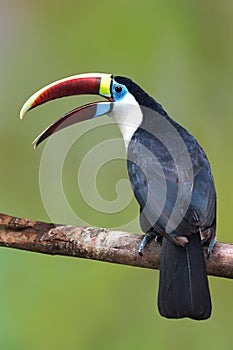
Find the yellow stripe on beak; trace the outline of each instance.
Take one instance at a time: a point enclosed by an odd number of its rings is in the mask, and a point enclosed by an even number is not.
[[[106,74],[102,76],[100,83],[99,94],[105,97],[111,97],[111,93],[110,89],[111,85],[111,74]]]

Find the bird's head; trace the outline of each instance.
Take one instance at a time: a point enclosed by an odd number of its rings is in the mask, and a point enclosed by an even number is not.
[[[136,84],[131,80],[127,78],[119,76],[113,76],[110,74],[92,73],[81,74],[62,79],[48,85],[41,89],[30,97],[23,106],[20,112],[20,118],[22,119],[26,112],[42,104],[51,100],[67,96],[75,95],[90,94],[99,95],[107,99],[108,101],[95,102],[79,107],[64,115],[46,129],[38,137],[34,142],[36,148],[41,142],[54,133],[66,127],[76,123],[107,114],[111,116],[117,123],[123,136],[127,148],[127,146],[135,130],[141,125],[143,117],[140,105],[145,105],[144,101],[148,101],[149,96]]]

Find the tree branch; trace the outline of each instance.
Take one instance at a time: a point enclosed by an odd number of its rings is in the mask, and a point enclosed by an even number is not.
[[[71,256],[121,264],[154,269],[158,269],[161,249],[161,245],[153,241],[146,247],[142,258],[137,252],[143,236],[141,235],[118,231],[113,231],[106,229],[91,227],[65,226],[13,217],[8,215],[0,214],[0,246],[5,247],[20,249],[46,254]],[[206,262],[208,274],[221,277],[233,278],[233,244],[221,243],[217,242],[210,257]],[[204,246],[204,254],[206,260],[207,250]]]

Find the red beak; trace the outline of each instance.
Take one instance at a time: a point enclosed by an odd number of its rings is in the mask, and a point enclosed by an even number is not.
[[[31,96],[24,104],[20,112],[20,118],[22,119],[26,112],[48,101],[66,96],[86,94],[93,94],[102,96],[106,98],[110,101],[112,101],[111,90],[112,77],[110,74],[94,73],[90,73],[86,74],[81,74],[62,79],[48,85]],[[35,147],[46,138],[55,132],[75,123],[99,116],[110,112],[112,108],[112,102],[95,103],[97,102],[80,107],[66,114],[46,129],[35,141]]]

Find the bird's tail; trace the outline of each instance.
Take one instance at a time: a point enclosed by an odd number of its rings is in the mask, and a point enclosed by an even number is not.
[[[158,307],[161,315],[168,318],[180,318],[187,317],[198,320],[203,320],[209,318],[211,313],[211,301],[205,264],[199,234],[194,234],[189,237],[189,243],[183,247],[175,245],[165,238],[163,238],[162,249],[160,264],[160,277],[158,299]]]

